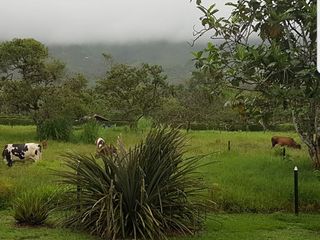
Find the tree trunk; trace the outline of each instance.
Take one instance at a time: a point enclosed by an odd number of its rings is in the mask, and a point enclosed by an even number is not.
[[[319,145],[316,146],[316,144],[314,147],[310,149],[309,147],[309,155],[313,162],[314,168],[316,169],[320,169],[320,163],[319,154],[320,156],[319,151]]]
[[[189,121],[187,121],[187,131],[188,133],[191,127],[191,122]]]
[[[306,145],[308,149],[309,156],[312,161],[315,168],[320,170],[320,136],[319,132],[320,128],[318,119],[320,111],[319,110],[319,103],[314,100],[310,100],[309,105],[307,110],[303,109],[296,109],[292,111],[292,115],[293,121],[295,128],[301,139]]]

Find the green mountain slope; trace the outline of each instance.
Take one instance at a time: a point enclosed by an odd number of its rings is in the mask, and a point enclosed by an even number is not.
[[[52,56],[61,60],[66,63],[67,67],[70,72],[74,72],[83,73],[92,82],[105,74],[107,65],[101,53],[111,54],[116,62],[120,63],[133,64],[145,63],[161,65],[168,76],[168,81],[172,83],[179,83],[184,81],[190,77],[191,73],[194,69],[191,52],[198,50],[204,46],[192,47],[186,42],[175,43],[171,42],[160,41],[156,42],[141,43],[127,44],[93,44],[71,45],[49,45],[49,51]]]

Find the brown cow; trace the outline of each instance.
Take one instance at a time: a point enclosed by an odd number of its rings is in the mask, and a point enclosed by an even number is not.
[[[296,143],[293,138],[289,137],[275,136],[274,135],[271,139],[272,145],[272,147],[276,146],[277,144],[281,146],[286,146],[294,148],[301,149],[301,145]]]

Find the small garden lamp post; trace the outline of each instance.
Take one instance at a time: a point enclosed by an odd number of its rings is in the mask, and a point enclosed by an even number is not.
[[[299,209],[298,191],[298,168],[296,165],[294,168],[294,206],[295,214],[298,215]]]

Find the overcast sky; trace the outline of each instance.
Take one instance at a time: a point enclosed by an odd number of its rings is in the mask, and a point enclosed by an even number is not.
[[[156,40],[192,41],[193,25],[199,25],[200,12],[195,5],[195,0],[190,3],[189,0],[0,0],[0,40],[10,40],[13,38],[34,38],[40,41],[48,44],[57,43],[77,43],[100,42],[130,42]],[[208,0],[204,2],[217,2],[218,8],[222,8],[222,14],[224,14],[223,6],[226,1],[222,0],[210,1]]]

